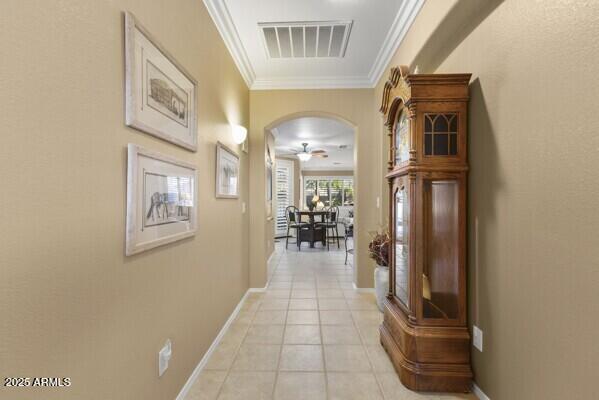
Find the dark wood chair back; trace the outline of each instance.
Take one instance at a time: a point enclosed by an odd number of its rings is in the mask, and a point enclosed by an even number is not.
[[[299,222],[298,212],[299,210],[297,207],[293,206],[290,206],[286,207],[286,213],[287,225],[288,225]]]
[[[327,218],[328,222],[333,223],[337,223],[339,214],[339,209],[337,206],[333,206],[328,208]]]

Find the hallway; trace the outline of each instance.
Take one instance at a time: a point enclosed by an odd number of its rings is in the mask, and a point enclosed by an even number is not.
[[[270,282],[265,293],[250,293],[242,305],[239,313],[187,395],[185,400],[249,400],[258,399],[313,400],[326,399],[353,400],[375,399],[396,400],[429,399],[476,399],[473,395],[418,394],[405,389],[401,384],[385,352],[379,342],[378,328],[383,315],[378,311],[373,293],[353,290],[351,265],[344,265],[345,251],[332,246],[330,252],[305,248],[299,253],[292,244],[287,251],[282,240],[277,245],[270,263]]]
[[[0,228],[0,400],[363,400],[465,399],[496,400],[583,400],[597,398],[599,310],[599,211],[599,119],[591,118],[598,107],[599,1],[437,0],[279,0],[31,1],[0,1],[0,39],[5,56],[0,66],[3,146],[0,152],[0,179],[5,189]],[[344,239],[351,240],[352,254],[346,255]]]

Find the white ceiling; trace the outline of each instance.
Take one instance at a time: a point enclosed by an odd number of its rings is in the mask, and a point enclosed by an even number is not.
[[[252,89],[331,88],[341,87],[345,88],[374,87],[425,0],[237,0],[203,0],[248,86]],[[319,21],[353,21],[344,58],[269,58],[263,35],[258,23],[303,22],[314,22]]]
[[[326,150],[329,158],[312,157],[308,162],[301,162],[301,170],[353,170],[354,164],[354,130],[347,125],[334,119],[315,117],[302,117],[285,122],[271,130],[275,139],[275,152],[277,156],[301,151],[303,142],[308,143],[308,151],[317,150]],[[348,146],[344,149],[339,149],[341,145]]]

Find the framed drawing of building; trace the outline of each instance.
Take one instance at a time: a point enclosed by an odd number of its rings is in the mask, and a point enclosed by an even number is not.
[[[193,151],[197,150],[197,82],[149,33],[136,19],[131,13],[125,12],[125,82],[126,124],[130,126]]]
[[[239,198],[239,156],[231,150],[219,142],[218,141],[216,148],[216,198]]]
[[[126,255],[132,255],[159,246],[176,241],[195,235],[197,223],[197,171],[194,165],[148,150],[133,144],[128,144],[127,202],[126,245]]]

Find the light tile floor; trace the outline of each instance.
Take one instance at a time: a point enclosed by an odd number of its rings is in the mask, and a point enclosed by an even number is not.
[[[374,294],[358,292],[352,288],[353,274],[351,265],[344,265],[345,250],[332,245],[330,250],[302,248],[300,253],[294,245],[285,250],[284,242],[279,242],[269,265],[269,284],[265,293],[250,293],[239,314],[187,395],[186,400],[337,400],[361,400],[365,399],[398,400],[477,399],[474,395],[429,394],[409,391],[400,382],[379,340],[378,327],[382,320],[382,314],[377,310]]]

